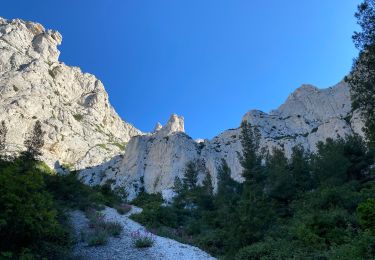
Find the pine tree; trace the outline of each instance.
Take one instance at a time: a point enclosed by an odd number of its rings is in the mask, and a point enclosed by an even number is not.
[[[307,191],[314,187],[315,184],[311,175],[310,170],[309,157],[302,146],[296,146],[292,148],[292,153],[290,165],[290,169],[292,177],[295,181],[296,186],[296,190],[298,193],[302,193]]]
[[[183,184],[185,189],[190,190],[191,190],[197,187],[198,177],[198,171],[196,163],[193,161],[191,161],[186,164],[186,167],[183,179]]]
[[[295,195],[296,191],[295,186],[295,181],[291,173],[288,161],[283,151],[279,149],[274,149],[272,154],[267,162],[267,190],[271,197],[281,204],[286,205],[292,200]]]
[[[45,132],[42,131],[42,126],[40,121],[38,119],[35,124],[32,132],[24,142],[25,148],[26,146],[26,151],[25,153],[26,157],[36,159],[40,156],[42,155],[42,154],[41,150],[44,145],[44,136]]]
[[[218,169],[218,182],[217,199],[225,201],[229,201],[228,204],[233,203],[232,199],[230,198],[234,196],[238,197],[241,192],[241,184],[231,178],[231,171],[226,161],[227,160],[222,159],[222,163]]]
[[[5,158],[6,144],[6,139],[8,130],[4,120],[2,120],[0,126],[0,159],[4,159]]]
[[[173,189],[175,193],[180,194],[183,190],[183,185],[179,177],[177,175],[174,180],[174,184]]]
[[[202,183],[203,186],[202,187],[203,191],[205,195],[210,196],[213,194],[213,188],[211,175],[207,172],[205,177]]]
[[[358,6],[358,10],[355,16],[357,18],[357,22],[361,28],[361,32],[356,32],[353,36],[353,40],[360,53],[358,58],[354,62],[351,74],[345,79],[350,84],[352,104],[353,109],[359,109],[365,122],[365,127],[364,129],[368,139],[371,148],[375,148],[375,104],[374,100],[375,96],[375,0],[366,0]]]
[[[258,154],[260,146],[260,133],[258,128],[250,125],[249,123],[244,122],[241,126],[241,142],[243,150],[242,156],[240,156],[240,161],[243,168],[243,177],[245,178],[241,200],[239,204],[239,211],[240,221],[237,232],[239,236],[238,240],[240,240],[241,247],[260,240],[268,227],[272,216],[272,206],[264,191],[264,179],[263,168],[261,162],[261,156]]]
[[[254,183],[260,180],[262,177],[260,173],[261,158],[258,154],[260,146],[260,137],[261,137],[259,129],[246,122],[242,122],[241,127],[241,136],[240,136],[243,152],[240,156],[240,162],[243,169],[243,176],[245,179],[245,185]]]

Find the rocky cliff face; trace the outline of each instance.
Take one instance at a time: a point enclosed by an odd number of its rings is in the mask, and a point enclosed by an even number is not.
[[[23,143],[26,133],[30,132],[36,120],[40,120],[46,133],[43,159],[51,166],[58,168],[62,165],[82,169],[87,167],[99,165],[124,151],[124,147],[131,137],[140,134],[140,131],[120,118],[109,103],[107,94],[102,83],[91,74],[81,72],[80,68],[68,66],[58,61],[60,51],[56,48],[62,42],[62,37],[57,31],[47,30],[40,24],[18,20],[7,20],[0,17],[0,120],[5,120],[9,129],[7,149],[12,152],[18,152],[24,149]]]
[[[194,140],[184,133],[183,119],[176,115],[172,115],[168,123],[163,127],[157,124],[154,133],[135,137],[130,140],[123,158],[116,160],[113,164],[102,170],[102,174],[100,180],[93,172],[84,175],[86,181],[103,183],[109,179],[115,180],[115,185],[126,187],[133,197],[142,187],[148,192],[160,192],[172,188],[176,177],[182,178],[187,161],[195,161],[200,169],[200,180],[202,180],[205,174],[210,174],[215,187],[217,180],[217,169],[223,158],[227,161],[231,169],[232,177],[238,181],[242,181],[242,169],[238,156],[242,149],[240,140],[241,128],[227,130],[211,140]],[[356,133],[362,134],[362,123],[357,112],[351,113],[349,87],[342,82],[332,87],[325,89],[319,89],[310,85],[303,85],[291,94],[283,105],[268,114],[257,110],[251,110],[241,119],[259,127],[261,134],[260,146],[271,153],[273,148],[283,149],[287,156],[291,155],[293,146],[302,145],[305,150],[315,152],[317,141],[323,141],[329,138],[337,138]]]
[[[217,169],[222,159],[226,160],[231,170],[232,177],[239,182],[243,180],[241,175],[242,169],[238,157],[242,149],[240,138],[241,128],[227,130],[210,140],[194,140],[184,133],[183,118],[173,114],[167,124],[162,127],[158,123],[153,134],[132,137],[123,158],[118,158],[101,170],[100,178],[92,171],[81,173],[87,183],[103,183],[109,180],[113,180],[115,186],[126,187],[132,197],[143,188],[148,192],[160,192],[172,188],[176,177],[182,178],[187,162],[192,161],[196,162],[200,171],[200,181],[204,178],[205,174],[210,174],[215,188],[217,181]],[[356,133],[361,134],[362,123],[357,112],[351,113],[349,87],[342,82],[333,87],[322,90],[310,85],[303,85],[291,94],[283,105],[268,114],[257,110],[251,110],[243,116],[242,120],[259,127],[261,134],[260,146],[271,153],[273,148],[279,148],[284,150],[287,156],[291,155],[293,146],[302,145],[305,150],[315,152],[317,141],[323,141],[329,138],[337,138]]]
[[[58,61],[59,53],[57,46],[61,43],[62,37],[58,32],[44,29],[40,24],[18,20],[7,20],[0,18],[0,120],[5,120],[9,130],[7,149],[12,152],[18,152],[24,149],[23,143],[26,133],[31,130],[36,120],[41,120],[46,136],[43,160],[55,168],[70,167],[81,170],[80,175],[83,181],[89,184],[102,184],[109,180],[116,186],[127,188],[132,198],[143,188],[148,192],[168,191],[172,187],[176,177],[181,178],[189,161],[195,161],[200,171],[200,181],[207,174],[211,174],[214,186],[216,186],[217,169],[223,158],[229,163],[234,180],[242,181],[240,165],[238,155],[242,149],[240,141],[241,128],[230,129],[209,140],[194,140],[184,133],[184,119],[173,114],[165,126],[157,124],[153,133],[144,134],[121,119],[110,105],[102,83],[91,74],[83,73],[79,68],[67,66]],[[361,133],[362,123],[357,112],[352,113],[348,86],[342,82],[335,86],[322,90],[310,85],[303,85],[290,95],[284,104],[268,114],[257,110],[251,110],[241,119],[259,127],[261,134],[261,146],[270,152],[275,147],[283,149],[289,157],[293,146],[302,145],[306,150],[315,151],[317,142],[330,138],[342,137],[354,133]]]

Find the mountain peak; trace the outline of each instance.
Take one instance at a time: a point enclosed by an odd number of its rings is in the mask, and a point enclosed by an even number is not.
[[[161,128],[159,132],[163,135],[169,135],[176,132],[185,132],[184,127],[184,118],[181,116],[176,115],[178,114],[172,114],[169,119],[166,125],[165,125]]]

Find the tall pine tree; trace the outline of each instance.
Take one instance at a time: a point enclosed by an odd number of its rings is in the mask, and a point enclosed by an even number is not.
[[[240,161],[243,168],[243,176],[245,180],[243,185],[243,191],[239,207],[240,224],[238,226],[237,234],[238,232],[240,246],[245,246],[260,240],[263,236],[264,232],[269,226],[272,207],[264,191],[264,178],[263,169],[259,153],[260,143],[260,132],[258,128],[253,126],[246,122],[243,122],[241,126],[241,142],[243,149],[242,157],[240,155]]]
[[[7,128],[4,120],[2,120],[0,126],[0,159],[3,159],[7,156],[5,155],[6,149],[6,139],[8,130]]]
[[[371,148],[375,148],[375,101],[374,103],[375,95],[375,0],[366,0],[358,6],[358,10],[355,16],[357,18],[357,22],[361,28],[361,32],[356,32],[353,36],[353,40],[360,53],[358,58],[354,62],[351,74],[346,79],[350,86],[352,103],[353,109],[359,109],[365,122],[365,131]]]
[[[41,150],[44,145],[44,136],[45,132],[43,132],[41,123],[38,119],[35,124],[32,131],[24,142],[26,149],[25,155],[29,158],[36,159],[40,156],[42,155],[42,154]]]
[[[183,179],[183,184],[185,189],[189,190],[193,189],[197,187],[198,177],[198,171],[196,162],[192,161],[191,161],[186,164],[186,167]]]

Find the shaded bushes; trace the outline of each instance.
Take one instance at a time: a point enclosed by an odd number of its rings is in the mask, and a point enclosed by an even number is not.
[[[190,180],[189,185],[180,184],[176,190],[177,196],[169,207],[164,206],[160,195],[150,195],[142,194],[136,202],[144,208],[143,212],[132,217],[160,235],[198,246],[216,256],[226,259],[372,259],[375,255],[374,204],[375,188],[374,173],[371,167],[373,163],[373,155],[368,151],[364,142],[357,135],[346,139],[330,140],[318,144],[318,151],[314,154],[308,154],[299,147],[295,148],[291,158],[287,159],[281,151],[276,150],[271,154],[266,155],[267,161],[263,165],[257,155],[248,150],[243,167],[247,167],[246,181],[241,185],[230,178],[230,170],[224,160],[218,170],[218,181],[217,194],[211,195],[208,182],[202,187],[193,185]],[[250,133],[247,149],[255,149],[256,145],[252,142]],[[189,176],[196,176],[191,172],[194,167],[188,167]]]
[[[91,208],[86,210],[85,213],[89,221],[89,231],[81,233],[82,239],[90,246],[95,246],[102,245],[106,244],[110,236],[116,237],[120,236],[120,235],[123,230],[123,226],[117,222],[105,221],[103,214]]]
[[[49,175],[45,176],[48,190],[53,196],[56,201],[62,205],[66,207],[77,209],[84,210],[88,208],[93,208],[100,209],[104,205],[113,207],[114,205],[122,203],[121,198],[112,192],[110,188],[110,184],[108,183],[102,186],[91,187],[82,183],[78,180],[75,171],[67,175]]]
[[[68,257],[73,241],[69,222],[65,212],[72,209],[102,208],[106,205],[113,206],[122,203],[121,198],[111,191],[109,184],[99,187],[89,187],[78,181],[74,173],[64,176],[57,175],[45,164],[26,156],[9,161],[0,161],[0,255],[10,258],[18,258],[27,257],[57,259]],[[100,226],[100,231],[91,234],[89,243],[93,245],[104,243],[105,239],[103,232],[107,235],[118,236],[121,231],[121,226],[116,223],[108,223]]]
[[[35,257],[43,257],[54,258],[65,254],[71,244],[71,238],[62,209],[57,206],[51,195],[47,190],[44,178],[47,173],[40,169],[46,167],[40,163],[32,160],[25,163],[25,158],[19,158],[12,162],[1,162],[0,171],[0,252],[6,252],[16,258],[26,253]]]
[[[141,229],[136,231],[131,234],[133,241],[133,245],[137,248],[145,248],[150,247],[154,244],[155,240],[153,234],[150,232],[146,230],[141,230]]]

